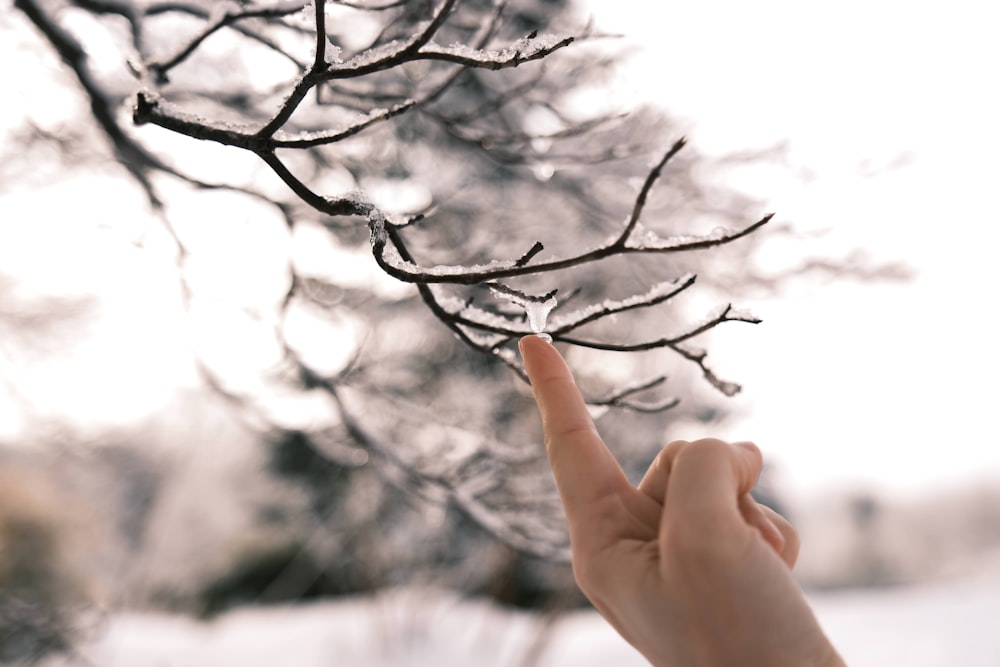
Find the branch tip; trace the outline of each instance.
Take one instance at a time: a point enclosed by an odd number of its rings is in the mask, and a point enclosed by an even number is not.
[[[515,261],[514,266],[517,267],[523,267],[540,252],[544,250],[544,246],[540,241],[536,241],[532,246],[522,257]]]

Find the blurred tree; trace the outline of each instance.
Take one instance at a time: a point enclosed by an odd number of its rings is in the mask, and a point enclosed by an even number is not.
[[[716,376],[691,340],[728,321],[757,322],[752,315],[724,304],[693,325],[685,317],[692,309],[771,279],[750,261],[768,215],[746,215],[758,205],[738,193],[710,186],[698,174],[712,166],[686,148],[669,118],[649,108],[626,114],[601,90],[617,57],[603,35],[584,26],[568,0],[329,1],[223,2],[168,0],[14,0],[16,5],[71,72],[110,153],[142,191],[175,244],[201,371],[206,382],[235,403],[271,443],[273,470],[312,491],[309,512],[327,538],[249,556],[241,570],[205,592],[205,610],[218,610],[277,573],[299,566],[298,593],[354,590],[325,580],[318,563],[355,563],[356,590],[407,577],[400,560],[436,559],[483,591],[490,583],[455,565],[491,542],[504,544],[506,571],[518,570],[524,556],[563,560],[567,553],[560,508],[542,457],[534,414],[514,345],[519,336],[541,329],[570,347],[595,414],[619,408],[640,414],[624,424],[609,413],[603,424],[629,471],[642,468],[664,440],[662,412],[693,419],[719,414],[717,403],[693,387],[696,374],[725,395],[740,387]],[[53,132],[24,128],[31,142],[79,151],[80,124]],[[659,392],[668,371],[687,383],[684,402]],[[537,600],[538,592],[512,593],[522,583],[496,597]],[[430,517],[419,532],[411,529],[415,515]],[[705,291],[694,293],[695,271]]]
[[[79,631],[77,615],[90,602],[86,579],[79,564],[80,554],[73,554],[74,541],[78,536],[71,510],[59,503],[59,493],[44,480],[0,457],[0,664],[32,664],[47,653],[70,649]]]

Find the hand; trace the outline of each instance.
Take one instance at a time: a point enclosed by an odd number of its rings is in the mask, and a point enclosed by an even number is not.
[[[619,633],[657,667],[843,667],[843,663],[824,635],[791,572],[798,553],[798,538],[792,526],[776,513],[752,500],[750,493],[763,465],[760,451],[750,443],[729,444],[713,439],[673,442],[660,452],[637,487],[633,487],[600,437],[569,370],[554,346],[533,335],[521,340],[520,348],[542,418],[548,456],[567,516],[575,577],[583,592]]]

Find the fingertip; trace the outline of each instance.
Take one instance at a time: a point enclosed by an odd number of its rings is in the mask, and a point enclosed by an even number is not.
[[[533,345],[530,340],[533,336],[528,335],[520,338],[518,342],[518,347],[522,358],[528,356]]]
[[[544,347],[552,347],[550,340],[534,333],[520,338],[518,342],[519,349],[523,356],[526,350],[536,351]]]
[[[551,372],[570,374],[561,355],[555,347],[550,343],[536,335],[528,335],[523,337],[518,341],[518,345],[526,372],[533,381],[540,375],[546,375]]]

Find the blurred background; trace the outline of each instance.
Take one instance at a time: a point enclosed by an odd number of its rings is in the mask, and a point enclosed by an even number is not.
[[[327,218],[307,209],[254,155],[131,122],[137,64],[165,63],[221,11],[212,4],[17,1],[1,13],[0,200],[0,661],[6,664],[159,665],[243,664],[355,665],[640,665],[644,662],[589,609],[571,582],[561,518],[544,465],[533,404],[516,372],[463,344],[426,308],[417,289],[382,274],[372,259],[364,219]],[[557,257],[604,240],[627,215],[648,169],[680,135],[689,140],[652,193],[643,221],[666,235],[742,227],[774,210],[772,223],[733,245],[663,259],[643,258],[521,285],[588,303],[617,298],[690,271],[698,274],[698,292],[668,307],[595,325],[594,337],[621,343],[683,330],[723,303],[748,308],[762,324],[727,322],[699,338],[715,374],[744,388],[728,398],[669,349],[634,355],[565,348],[587,390],[598,396],[654,367],[670,379],[650,400],[679,397],[678,408],[650,414],[595,407],[598,425],[634,477],[669,438],[713,436],[755,440],[769,461],[757,495],[790,517],[804,538],[798,573],[822,622],[850,665],[1000,665],[995,619],[1000,617],[1000,442],[990,423],[999,367],[993,312],[1000,207],[993,187],[1000,136],[991,72],[1000,55],[984,3],[851,2],[820,9],[789,2],[700,2],[654,9],[620,3],[527,0],[506,6],[496,43],[538,33],[580,34],[592,18],[591,37],[513,71],[465,73],[441,97],[335,145],[286,158],[296,174],[324,195],[361,190],[388,212],[428,214],[411,235],[426,263],[472,264],[518,255],[538,239]],[[161,94],[189,112],[228,123],[263,123],[309,58],[308,22],[298,11],[212,35],[154,83]],[[329,102],[304,108],[294,129],[326,128],[425,92],[438,70],[413,62],[400,71],[328,89]],[[411,34],[434,3],[328,4],[330,42],[350,53]],[[447,36],[466,42],[492,9],[489,2],[460,6]],[[480,291],[452,295],[490,303]]]

